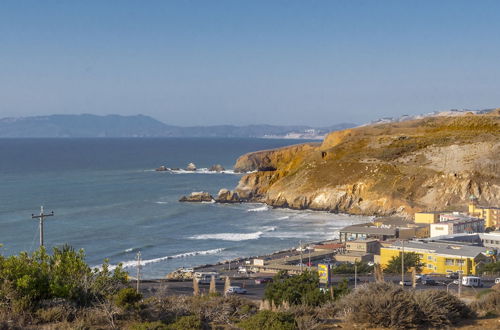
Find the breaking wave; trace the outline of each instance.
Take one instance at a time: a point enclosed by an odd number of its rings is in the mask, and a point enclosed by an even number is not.
[[[251,233],[226,233],[206,234],[196,235],[189,237],[190,239],[203,240],[215,240],[234,241],[238,241],[253,240],[258,239],[266,232],[276,231],[276,226],[266,226],[260,231],[255,232]]]
[[[270,210],[268,209],[270,208],[266,205],[263,206],[251,209],[248,209],[247,212],[262,212]]]
[[[223,248],[200,251],[187,252],[175,255],[169,256],[160,257],[158,258],[141,260],[141,266],[148,265],[146,264],[156,263],[172,259],[184,258],[189,257],[201,255],[210,255],[217,254],[226,249]],[[123,268],[136,267],[137,265],[137,260],[131,260],[127,261],[121,262]],[[115,269],[119,265],[110,265],[109,268],[111,270]]]

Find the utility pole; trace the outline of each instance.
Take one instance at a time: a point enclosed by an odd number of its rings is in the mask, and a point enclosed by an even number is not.
[[[302,242],[300,239],[299,243],[300,259],[300,270],[302,273],[303,267],[303,263],[302,248]]]
[[[54,212],[52,210],[52,212],[48,214],[44,214],[44,209],[42,205],[40,208],[40,213],[41,214],[37,215],[32,214],[32,219],[39,219],[39,223],[40,243],[40,247],[44,246],[44,234],[43,225],[45,217],[54,216]]]
[[[402,240],[402,250],[401,263],[401,267],[402,275],[401,273],[402,286],[404,287],[405,274],[404,261],[404,240]]]
[[[458,296],[460,299],[462,290],[462,286],[463,266],[463,259],[461,255],[460,258],[460,269],[458,279]]]
[[[309,257],[308,260],[308,265],[310,271],[311,269],[311,250],[312,249],[308,248]]]
[[[355,273],[354,272],[355,290],[357,287],[357,263],[355,260],[354,267],[354,271]]]
[[[139,251],[136,258],[137,260],[137,285],[136,289],[137,293],[140,293],[140,278],[141,274],[140,271],[142,266],[141,265],[141,252]]]

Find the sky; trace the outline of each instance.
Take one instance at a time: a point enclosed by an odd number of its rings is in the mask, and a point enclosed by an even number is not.
[[[328,126],[343,122],[363,123],[380,118],[451,109],[480,109],[500,107],[500,1],[412,1],[408,0],[336,1],[221,0],[215,1],[125,1],[55,1],[1,0],[0,5],[0,117],[85,113],[134,115],[144,113],[171,125],[260,124]]]

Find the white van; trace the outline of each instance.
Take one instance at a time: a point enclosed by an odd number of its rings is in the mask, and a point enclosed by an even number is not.
[[[474,287],[483,287],[483,285],[482,281],[480,277],[472,276],[464,276],[462,279],[462,284],[463,286]]]

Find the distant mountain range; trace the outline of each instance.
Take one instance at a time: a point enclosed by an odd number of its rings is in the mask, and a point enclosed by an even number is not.
[[[0,119],[0,137],[6,138],[49,137],[171,137],[245,137],[268,138],[313,139],[321,139],[329,132],[358,126],[352,123],[343,123],[327,127],[317,128],[306,126],[289,126],[257,125],[237,126],[229,125],[184,127],[168,125],[151,117],[143,115],[128,116],[114,115],[101,116],[88,114],[80,115],[57,115],[9,118]]]

